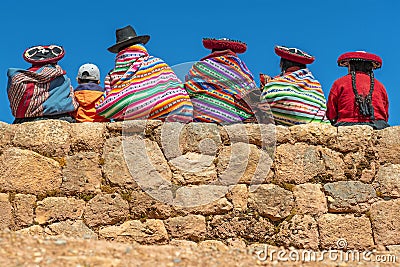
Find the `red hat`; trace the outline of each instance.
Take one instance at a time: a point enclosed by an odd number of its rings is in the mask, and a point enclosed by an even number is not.
[[[378,56],[374,54],[363,51],[357,51],[355,52],[349,52],[342,55],[338,58],[338,65],[342,67],[348,67],[350,61],[355,60],[368,61],[372,62],[374,70],[375,69],[381,68],[382,64],[382,59]]]
[[[29,48],[24,51],[23,56],[24,60],[34,65],[38,65],[55,64],[64,57],[65,53],[65,51],[62,46],[52,45],[44,46],[38,45],[40,46],[34,46]]]
[[[231,40],[226,38],[217,39],[207,38],[203,38],[203,44],[205,48],[213,50],[225,50],[229,49],[238,54],[246,52],[247,48],[246,44],[240,41]]]
[[[301,50],[296,48],[290,48],[283,46],[277,46],[279,45],[275,46],[275,53],[282,58],[292,61],[302,64],[310,64],[314,62],[315,58],[309,54],[308,54]]]

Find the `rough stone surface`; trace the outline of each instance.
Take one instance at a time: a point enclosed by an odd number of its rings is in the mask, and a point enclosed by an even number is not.
[[[67,155],[70,150],[70,123],[59,120],[43,120],[43,121],[23,123],[17,127],[13,141],[13,145],[23,148],[27,148],[45,156],[60,157]]]
[[[207,240],[200,242],[198,245],[199,248],[208,249],[214,251],[225,251],[229,250],[228,246],[226,246],[223,242],[215,240]]]
[[[76,221],[65,221],[49,225],[44,229],[44,233],[48,236],[61,236],[70,238],[83,239],[97,239],[97,234],[95,233],[82,222],[84,221],[78,220]]]
[[[14,125],[10,125],[6,123],[2,122],[0,122],[0,151],[2,151],[4,147],[11,145],[12,141],[13,140],[16,126]]]
[[[99,231],[99,237],[109,240],[114,240],[122,242],[136,242],[142,244],[166,244],[169,239],[167,232],[162,221],[150,219],[143,223],[140,221],[128,221],[119,226],[112,226],[104,228]]]
[[[322,186],[319,184],[313,184],[307,183],[309,184],[304,184],[295,186],[293,190],[293,194],[295,199],[295,208],[297,213],[299,214],[320,215],[328,212],[327,201],[325,195],[322,190]]]
[[[218,157],[217,167],[219,175],[219,179],[222,184],[234,185],[238,183],[253,184],[260,184],[266,182],[273,162],[269,155],[265,151],[258,148],[257,146],[244,143],[234,143],[230,146],[224,146]]]
[[[219,215],[215,216],[208,222],[207,227],[209,237],[213,239],[232,240],[233,243],[237,238],[241,238],[250,242],[266,242],[270,241],[275,233],[275,227],[269,220],[265,218],[249,215],[237,214],[239,215],[231,214],[224,215]]]
[[[352,152],[365,149],[371,147],[373,144],[373,134],[374,132],[371,126],[351,126],[349,127],[338,127],[337,142],[334,148],[342,152]]]
[[[347,153],[344,157],[345,168],[345,172],[347,177],[352,180],[359,180],[367,183],[371,183],[375,175],[375,168],[376,162],[375,164],[373,152],[361,150],[362,151],[351,152]]]
[[[35,221],[40,224],[51,223],[57,221],[61,221],[69,219],[74,220],[83,218],[82,217],[85,206],[85,202],[74,198],[60,197],[49,197],[37,202],[37,206],[35,212],[36,214]]]
[[[374,183],[374,187],[376,190],[379,196],[385,197],[398,198],[400,197],[400,165],[395,165],[390,165],[380,167],[375,179]]]
[[[370,216],[373,228],[375,241],[378,245],[396,245],[400,244],[400,221],[398,217],[399,212],[400,208],[400,199],[388,201],[380,201],[371,205]]]
[[[196,207],[183,209],[185,211],[192,214],[198,214],[206,216],[226,214],[227,213],[233,209],[233,205],[225,198],[221,198],[207,205]]]
[[[390,127],[383,130],[377,132],[377,143],[374,147],[378,157],[379,162],[384,163],[400,164],[400,138],[398,138],[400,135],[400,126],[393,126],[395,127]]]
[[[184,155],[171,160],[169,164],[173,173],[173,178],[172,182],[176,184],[182,185],[186,185],[190,184],[195,185],[204,184],[208,184],[217,180],[217,170],[215,165],[213,156],[204,155],[196,153],[188,153]]]
[[[32,225],[34,218],[34,210],[37,198],[33,195],[16,194],[13,201],[13,206],[15,222],[15,225],[19,228],[27,226]]]
[[[23,229],[17,231],[16,233],[23,235],[35,236],[39,236],[43,237],[44,235],[44,228],[39,225],[34,225],[32,226],[27,228],[23,228]]]
[[[101,192],[100,188],[102,180],[102,175],[101,168],[99,164],[99,155],[94,152],[82,152],[77,154],[66,158],[66,164],[63,170],[63,178],[61,190],[69,194],[84,193],[97,193]]]
[[[114,137],[106,140],[104,147],[103,155],[104,161],[103,170],[104,176],[111,184],[116,185],[123,188],[132,189],[139,188],[136,182],[133,178],[127,166],[123,152],[122,141],[122,137]]]
[[[72,138],[71,143],[71,147],[73,151],[91,151],[100,152],[103,148],[107,132],[106,123],[75,123],[71,125],[71,136]]]
[[[295,215],[288,221],[282,222],[279,226],[279,232],[276,237],[276,242],[286,247],[294,247],[302,249],[309,249],[318,250],[319,246],[319,239],[318,224],[312,216],[308,215]]]
[[[276,143],[278,144],[289,143],[293,143],[294,141],[292,135],[291,137],[291,132],[289,129],[289,127],[278,125],[280,126],[276,126]]]
[[[180,136],[181,140],[186,140],[183,142],[181,142],[182,149],[181,150],[183,154],[190,152],[194,152],[211,156],[215,156],[219,148],[222,143],[220,131],[219,127],[215,124],[196,123],[192,123],[185,126]]]
[[[329,212],[364,212],[369,209],[370,204],[376,200],[376,192],[372,186],[358,181],[341,181],[334,183],[329,183],[324,186],[324,189],[327,195],[329,196],[328,201]]]
[[[205,239],[206,229],[206,224],[205,217],[198,215],[187,215],[189,216],[171,218],[165,221],[164,222],[166,228],[169,234],[172,238],[181,239],[185,239],[193,241],[200,241]]]
[[[324,214],[317,221],[319,226],[320,240],[320,245],[322,249],[327,249],[332,248],[339,249],[337,248],[357,249],[362,250],[374,248],[374,241],[372,235],[371,222],[366,216],[356,217],[353,215],[346,215]],[[342,246],[340,240],[345,241],[346,246]]]
[[[276,126],[272,124],[235,124],[231,125],[224,126],[221,132],[223,138],[223,142],[227,144],[237,143],[241,143],[252,144],[264,148],[275,148],[276,142]]]
[[[10,202],[9,201],[9,195],[4,193],[0,193],[0,230],[7,229],[5,228],[10,228],[13,224],[12,207]]]
[[[296,125],[292,127],[289,127],[290,132],[292,137],[297,141],[295,142],[301,142],[314,145],[328,145],[334,142],[337,137],[337,128],[327,124],[312,123],[310,124],[306,124]]]
[[[96,196],[87,203],[86,208],[84,212],[84,220],[86,224],[90,227],[105,225],[115,224],[125,219],[129,213],[129,207],[128,202],[122,199],[121,195],[117,194],[102,194]]]
[[[247,209],[248,200],[249,192],[247,186],[244,184],[239,184],[231,187],[227,195],[228,201],[229,199],[232,203],[234,208],[234,210],[241,211],[246,211]]]
[[[4,191],[8,191],[22,193],[44,195],[48,193],[53,193],[59,191],[62,179],[59,163],[51,159],[42,156],[34,152],[26,150],[22,150],[17,148],[8,148],[0,157],[0,189]]]
[[[248,206],[256,211],[262,216],[270,218],[271,220],[278,221],[284,219],[290,215],[295,203],[294,202],[293,193],[278,186],[271,184],[266,185],[254,186],[250,186],[249,201]]]
[[[281,183],[301,184],[317,180],[328,181],[336,181],[345,179],[343,168],[344,164],[342,159],[339,153],[323,147],[306,145],[307,144],[297,143],[295,145],[285,144],[278,146],[275,157],[275,180]]]
[[[134,190],[131,194],[129,201],[130,210],[131,218],[137,220],[144,218],[149,219],[161,219],[163,220],[177,215],[177,211],[172,205],[168,205],[151,197],[151,196],[146,193],[142,191],[138,191]]]

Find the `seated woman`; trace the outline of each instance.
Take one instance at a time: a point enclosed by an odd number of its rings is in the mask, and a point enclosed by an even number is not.
[[[188,122],[192,121],[193,107],[189,97],[182,83],[168,65],[160,59],[149,55],[144,45],[149,41],[150,36],[137,36],[135,31],[130,25],[116,31],[116,35],[117,43],[107,49],[113,53],[117,53],[115,67],[107,76],[105,80],[105,87],[106,93],[96,106],[97,113],[102,116],[108,119],[123,120],[146,119],[156,119],[164,121],[169,121]]]
[[[260,107],[267,106],[271,111],[276,125],[282,125],[289,126],[310,123],[328,123],[325,119],[326,107],[326,101],[320,83],[316,80],[311,72],[306,65],[314,62],[314,57],[296,48],[289,48],[282,46],[275,46],[275,53],[281,57],[280,65],[281,71],[280,75],[271,79],[268,75],[261,74],[261,88],[262,92],[261,99],[262,102]]]
[[[379,56],[362,51],[345,53],[338,58],[338,66],[347,67],[349,72],[346,76],[342,77],[335,81],[331,89],[328,100],[327,117],[334,126],[369,125],[375,129],[382,129],[390,126],[387,122],[389,117],[388,112],[389,103],[387,93],[385,88],[381,82],[374,78],[373,70],[382,67],[382,60]]]
[[[217,123],[221,124],[245,121],[254,118],[254,114],[249,105],[244,99],[247,94],[253,90],[258,90],[253,77],[246,65],[238,57],[237,53],[244,53],[247,49],[247,45],[241,42],[227,39],[203,39],[203,44],[205,48],[212,50],[212,53],[193,65],[186,78],[185,87],[191,98],[194,108],[194,121]]]
[[[67,73],[56,63],[64,57],[65,52],[62,47],[55,45],[47,46],[36,46],[29,48],[24,52],[23,57],[26,61],[33,65],[27,70],[12,68],[8,69],[8,82],[7,91],[12,113],[15,118],[14,124],[38,120],[55,119],[64,120],[70,122],[75,122],[70,113],[74,111],[79,106],[75,100],[72,86],[69,78],[65,74]]]

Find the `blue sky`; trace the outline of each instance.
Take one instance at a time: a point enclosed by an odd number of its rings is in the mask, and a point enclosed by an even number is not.
[[[3,2],[0,14],[2,36],[0,68],[0,84],[4,85],[0,93],[0,103],[2,107],[0,120],[11,123],[13,119],[10,109],[6,91],[7,81],[7,69],[11,67],[26,68],[30,66],[22,58],[22,53],[28,47],[41,44],[61,44],[66,50],[65,58],[59,62],[76,87],[75,76],[80,65],[89,62],[99,65],[102,79],[114,64],[114,54],[107,51],[108,47],[115,43],[115,29],[131,24],[139,34],[150,34],[151,39],[147,46],[149,53],[163,59],[171,66],[200,59],[209,53],[202,45],[202,37],[225,37],[241,40],[248,44],[248,51],[241,56],[258,81],[258,74],[262,72],[271,75],[277,75],[279,71],[279,59],[272,50],[276,44],[303,49],[316,57],[316,62],[309,67],[316,77],[321,83],[326,97],[334,80],[347,73],[346,69],[337,67],[336,61],[339,55],[347,51],[364,50],[378,54],[383,60],[383,68],[375,72],[376,76],[385,86],[389,94],[390,108],[390,125],[400,125],[400,107],[398,106],[400,95],[398,67],[400,60],[400,51],[398,47],[400,42],[399,28],[400,24],[400,0],[342,0],[328,1],[314,0],[296,1],[292,0],[280,1],[261,0],[235,1],[216,0],[186,1],[77,1],[73,0],[61,1],[39,2],[22,0]]]

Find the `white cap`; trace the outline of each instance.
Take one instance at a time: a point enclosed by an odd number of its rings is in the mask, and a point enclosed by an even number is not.
[[[96,65],[88,63],[83,65],[79,68],[77,77],[78,79],[87,80],[99,81],[100,79],[100,71],[99,69]]]

